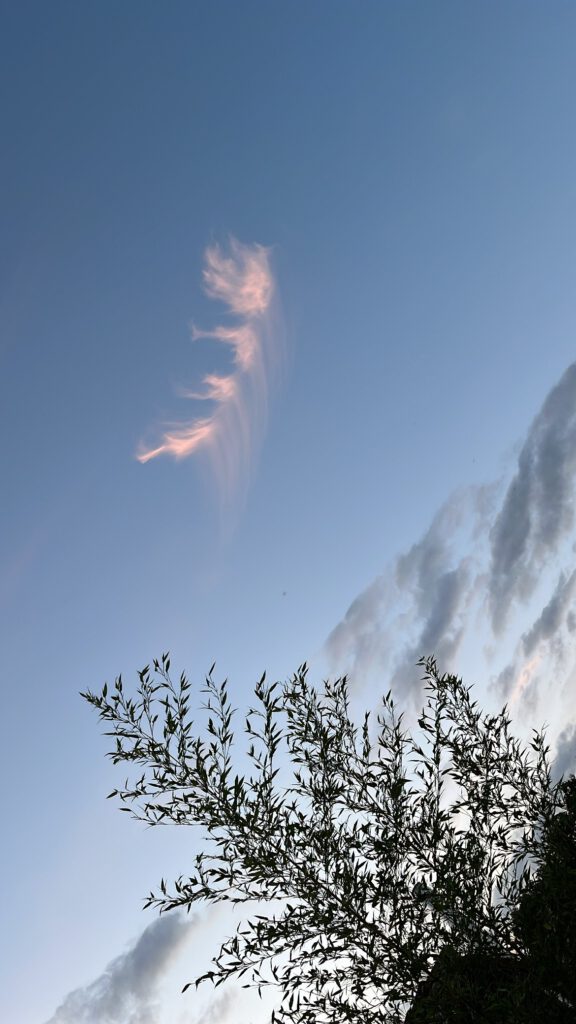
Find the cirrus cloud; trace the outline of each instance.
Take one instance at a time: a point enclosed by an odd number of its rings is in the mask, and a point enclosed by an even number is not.
[[[142,464],[165,455],[181,460],[203,450],[207,453],[225,507],[244,496],[254,464],[263,440],[267,419],[270,391],[284,363],[284,331],[279,309],[276,282],[272,271],[270,249],[257,244],[246,245],[231,237],[226,249],[214,243],[204,253],[203,285],[209,298],[222,302],[235,321],[204,329],[192,324],[192,340],[212,339],[230,350],[232,364],[229,373],[209,373],[203,377],[203,390],[184,390],[181,395],[194,401],[212,402],[212,413],[167,426],[156,444],[140,446],[137,457]]]

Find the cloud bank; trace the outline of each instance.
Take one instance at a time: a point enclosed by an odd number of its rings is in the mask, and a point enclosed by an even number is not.
[[[150,924],[131,948],[108,964],[101,976],[85,987],[72,991],[58,1008],[47,1024],[154,1024],[158,1021],[156,991],[162,977],[188,937],[196,920],[171,913],[160,917]]]
[[[505,625],[510,608],[516,603],[524,601],[533,593],[541,570],[556,553],[560,543],[574,526],[574,479],[576,467],[576,364],[572,364],[549,394],[531,426],[518,458],[517,468],[490,533],[491,555],[489,592],[492,629],[498,634]]]
[[[278,307],[276,282],[271,267],[270,250],[258,244],[246,245],[231,237],[226,249],[214,244],[205,250],[203,277],[204,291],[210,298],[222,302],[235,322],[220,324],[210,329],[192,328],[192,340],[210,339],[228,348],[231,356],[231,367],[228,373],[208,373],[203,380],[203,391],[186,390],[181,393],[191,400],[211,403],[213,407],[209,415],[195,417],[167,428],[154,446],[141,446],[137,457],[143,464],[165,454],[180,460],[201,451],[207,452],[224,504],[229,505],[244,494],[264,436],[271,390],[284,362],[284,331]]]
[[[328,655],[339,671],[343,668],[357,679],[367,678],[375,671],[386,676],[386,687],[417,692],[421,673],[415,664],[423,654],[434,653],[442,665],[449,664],[459,650],[481,570],[474,554],[477,532],[484,526],[490,504],[490,488],[471,488],[453,494],[440,509],[422,538],[401,555],[354,600],[342,620],[331,633],[326,644]]]
[[[576,629],[576,562],[572,543],[576,476],[576,366],[574,362],[549,393],[529,429],[509,479],[480,487],[471,487],[452,495],[438,512],[423,537],[389,566],[354,600],[327,640],[326,649],[332,664],[362,680],[376,670],[399,691],[419,699],[420,674],[414,663],[423,655],[435,654],[443,668],[456,670],[461,646],[483,632],[483,642],[494,660],[509,647],[510,619],[524,618],[519,641],[492,681],[501,698],[533,706],[541,689],[544,668],[549,679],[551,667],[565,675],[574,660],[572,636]]]
[[[572,722],[566,726],[558,736],[556,747],[556,755],[554,763],[554,771],[557,777],[563,776],[565,777],[576,772],[576,723]]]

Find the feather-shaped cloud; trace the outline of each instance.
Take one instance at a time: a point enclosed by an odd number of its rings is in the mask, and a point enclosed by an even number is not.
[[[211,339],[230,348],[232,366],[229,373],[208,373],[203,380],[203,390],[185,390],[182,395],[192,400],[213,402],[214,408],[210,415],[198,417],[167,427],[156,444],[141,447],[136,457],[144,464],[164,454],[183,460],[201,450],[207,451],[224,503],[229,504],[244,493],[265,432],[271,387],[283,364],[284,348],[284,332],[278,309],[276,283],[271,269],[270,250],[258,244],[246,245],[231,237],[226,249],[214,244],[206,249],[203,276],[204,290],[209,297],[223,303],[235,321],[206,329],[192,327],[192,340]]]

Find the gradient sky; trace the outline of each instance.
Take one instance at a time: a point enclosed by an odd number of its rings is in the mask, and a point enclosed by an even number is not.
[[[490,702],[514,695],[520,728],[547,720],[568,753],[573,736],[574,534],[572,515],[576,449],[576,260],[576,8],[569,2],[426,0],[225,0],[80,4],[25,2],[3,5],[0,45],[1,179],[0,320],[2,529],[0,535],[4,807],[0,862],[4,882],[0,1014],[10,1024],[224,1024],[258,1019],[234,997],[211,1008],[193,995],[174,999],[220,932],[215,916],[195,920],[189,934],[141,914],[141,900],[160,877],[185,872],[193,835],[141,830],[102,799],[116,782],[93,716],[77,695],[123,673],[126,679],[164,650],[199,683],[214,659],[241,706],[263,669],[281,679],[307,658],[316,673],[349,669],[366,705],[393,680],[400,700],[415,695],[414,659],[430,644]]]

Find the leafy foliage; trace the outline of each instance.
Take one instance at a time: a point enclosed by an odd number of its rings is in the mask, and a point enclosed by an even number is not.
[[[165,822],[201,826],[204,839],[190,873],[150,894],[146,904],[166,911],[203,901],[248,904],[246,918],[215,956],[212,970],[195,982],[242,977],[249,986],[277,985],[282,1002],[274,1017],[280,1024],[323,1024],[327,1022],[401,1022],[435,965],[451,958],[504,957],[515,963],[526,951],[526,940],[513,915],[523,892],[531,890],[543,857],[542,837],[550,833],[563,792],[552,780],[545,738],[537,731],[527,746],[511,736],[509,714],[483,715],[460,678],[440,674],[433,659],[424,660],[425,703],[414,736],[407,730],[389,692],[377,712],[356,725],[351,714],[347,679],[326,682],[320,690],[311,685],[304,665],[287,684],[268,684],[264,675],[255,688],[256,702],[244,721],[248,749],[233,762],[233,712],[226,683],[215,683],[212,669],[203,688],[205,728],[197,735],[191,715],[191,685],[184,675],[174,684],[167,654],[140,673],[136,697],[126,696],[120,677],[110,693],[82,695],[97,709],[115,743],[110,753],[114,763],[131,762],[143,772],[110,795],[137,818],[153,825]]]
[[[576,1019],[576,779],[572,777],[561,784],[562,803],[559,812],[547,822],[542,834],[540,850],[542,865],[537,874],[529,880],[514,916],[514,925],[527,950],[532,973],[543,990],[557,993],[564,1003],[572,1007],[572,1020]]]
[[[518,946],[514,956],[509,950],[481,949],[459,953],[449,944],[443,948],[428,977],[420,985],[414,1002],[406,1017],[407,1024],[511,1024],[574,1024],[576,1013],[576,782],[573,776],[559,785],[560,810],[546,822],[539,839],[540,867],[521,890],[518,905],[511,914]]]

